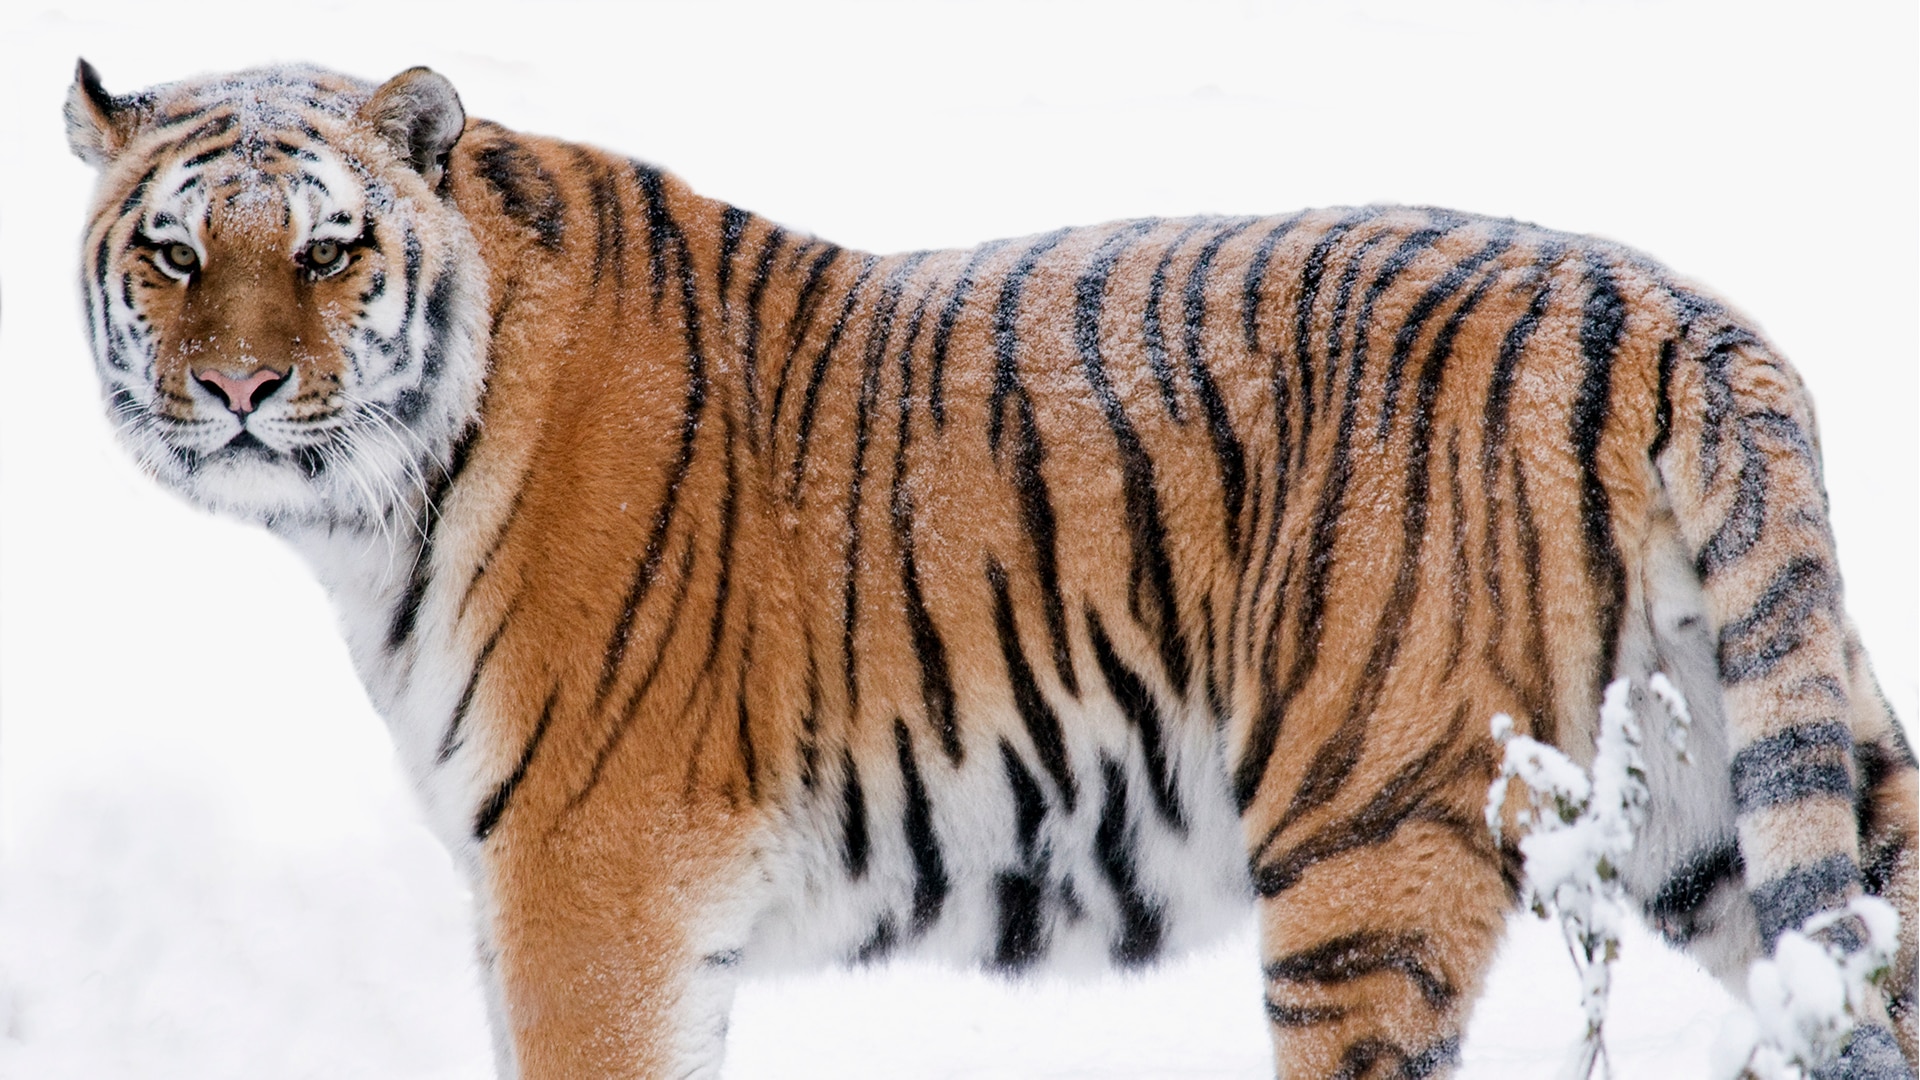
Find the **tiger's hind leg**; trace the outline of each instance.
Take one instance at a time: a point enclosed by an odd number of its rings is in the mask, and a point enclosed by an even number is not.
[[[1916,981],[1920,979],[1920,964],[1916,960],[1916,933],[1920,928],[1920,856],[1916,852],[1916,801],[1920,801],[1914,752],[1878,685],[1854,629],[1849,624],[1846,657],[1850,679],[1849,696],[1855,772],[1855,795],[1863,887],[1892,905],[1901,917],[1900,942],[1888,989],[1888,1007],[1895,1037],[1908,1063],[1920,1060],[1916,1055]]]
[[[1280,1077],[1434,1077],[1450,1075],[1457,1061],[1463,1026],[1502,936],[1515,896],[1511,870],[1485,827],[1483,806],[1496,764],[1487,722],[1499,706],[1407,700],[1340,725],[1319,725],[1315,741],[1313,717],[1291,714],[1288,723],[1301,733],[1291,751],[1283,737],[1262,794],[1247,812],[1266,987],[1266,1005]]]

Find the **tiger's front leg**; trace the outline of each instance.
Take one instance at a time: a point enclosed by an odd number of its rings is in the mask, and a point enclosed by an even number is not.
[[[676,799],[658,799],[643,809],[626,807],[615,817],[567,814],[557,822],[505,820],[486,841],[482,953],[498,1000],[494,1021],[504,1025],[501,1075],[525,1080],[715,1077],[719,1074],[739,954],[727,947],[737,929],[726,921],[740,882],[739,827],[724,814],[690,809]]]

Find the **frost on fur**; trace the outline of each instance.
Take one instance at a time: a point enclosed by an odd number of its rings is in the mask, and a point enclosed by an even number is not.
[[[1631,682],[1623,677],[1607,687],[1601,708],[1599,737],[1591,776],[1555,748],[1513,732],[1513,720],[1503,713],[1492,718],[1492,733],[1505,750],[1501,772],[1489,791],[1485,818],[1498,843],[1510,781],[1520,780],[1530,802],[1514,815],[1523,834],[1518,844],[1524,860],[1523,897],[1538,916],[1558,918],[1581,985],[1586,1032],[1568,1075],[1585,1078],[1605,1059],[1603,1033],[1613,963],[1619,954],[1621,929],[1630,912],[1619,875],[1645,817],[1650,798],[1642,753],[1643,735],[1630,703]],[[1669,739],[1683,759],[1690,714],[1676,687],[1657,673],[1649,686],[1670,716]]]
[[[1783,933],[1770,960],[1757,961],[1748,974],[1749,1007],[1733,1015],[1714,1047],[1713,1075],[1721,1080],[1803,1080],[1824,1075],[1822,1067],[1840,1059],[1859,1024],[1885,1022],[1879,1011],[1881,986],[1890,974],[1898,943],[1899,915],[1877,896],[1856,897],[1844,911],[1826,911],[1809,918],[1800,931]]]

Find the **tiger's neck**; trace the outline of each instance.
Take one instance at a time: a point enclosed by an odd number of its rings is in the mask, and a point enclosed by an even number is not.
[[[681,180],[652,166],[606,152],[479,123],[457,149],[449,184],[452,196],[473,229],[490,278],[494,376],[533,385],[559,412],[591,412],[599,421],[623,419],[578,398],[575,376],[619,371],[656,393],[673,384],[698,396],[701,423],[727,417],[756,456],[771,445],[771,433],[790,420],[809,381],[840,335],[860,287],[881,260],[786,228],[750,212],[699,195]],[[565,352],[541,353],[542,344]]]

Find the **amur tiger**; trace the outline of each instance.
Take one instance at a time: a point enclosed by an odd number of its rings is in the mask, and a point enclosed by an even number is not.
[[[1651,760],[1652,815],[1624,880],[1656,926],[1733,984],[1784,932],[1862,892],[1885,896],[1905,919],[1885,1015],[1858,1028],[1830,1076],[1911,1077],[1915,1051],[1916,762],[1843,613],[1810,405],[1797,377],[1747,320],[1641,255],[1604,241],[1436,209],[1374,206],[1271,217],[1128,221],[944,251],[874,257],[786,229],[632,159],[467,118],[450,83],[421,67],[378,85],[308,67],[274,67],[113,96],[83,61],[66,107],[72,148],[102,173],[82,252],[86,320],[111,419],[147,472],[200,506],[263,525],[305,553],[341,610],[353,658],[438,832],[473,881],[501,1075],[533,1078],[715,1076],[733,987],[750,973],[916,952],[1017,974],[1046,965],[1146,965],[1256,911],[1277,1073],[1289,1077],[1444,1076],[1519,889],[1519,853],[1484,825],[1497,714],[1586,762],[1603,687],[1666,672],[1692,703],[1694,764]]]

